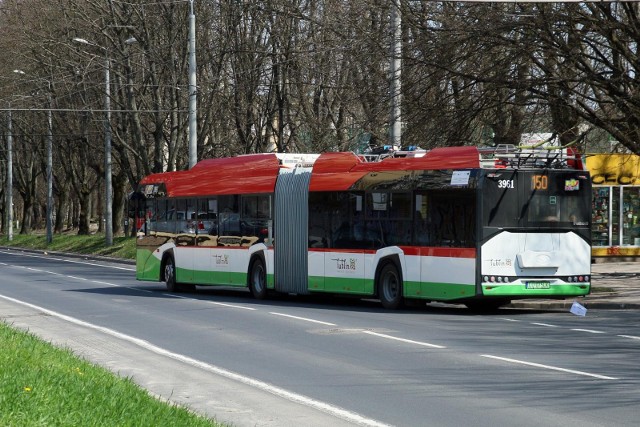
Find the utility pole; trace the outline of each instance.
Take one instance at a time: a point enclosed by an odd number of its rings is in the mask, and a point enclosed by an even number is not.
[[[401,134],[402,130],[401,113],[401,69],[402,37],[400,7],[399,0],[393,0],[391,15],[391,30],[392,36],[390,66],[390,81],[391,103],[390,120],[389,145],[401,147]]]
[[[110,99],[110,60],[108,52],[105,48],[105,98],[104,102],[105,110],[105,121],[104,125],[105,137],[104,145],[105,149],[105,158],[104,162],[105,170],[105,240],[106,246],[113,246],[113,219],[112,206],[113,202],[112,185],[112,146]]]
[[[52,166],[53,158],[52,153],[53,137],[53,133],[52,129],[53,125],[52,120],[52,112],[51,87],[49,87],[48,101],[47,120],[48,124],[47,131],[47,141],[46,145],[47,151],[46,177],[47,185],[46,219],[46,243],[51,245],[53,238],[52,221],[53,201]]]
[[[105,91],[104,108],[105,112],[104,125],[104,145],[105,189],[105,242],[106,246],[113,246],[113,216],[112,169],[112,142],[111,119],[110,94],[110,68],[111,64],[109,50],[105,47],[90,42],[85,39],[76,37],[73,41],[96,47],[104,51],[105,55],[105,72],[104,76],[105,82]]]
[[[195,36],[196,38],[195,29],[194,0],[190,0],[189,31],[189,117],[189,133],[188,152],[189,160],[188,165],[190,170],[197,162],[197,111],[196,98],[197,94],[196,79],[196,67]]]
[[[7,195],[6,197],[7,207],[6,205],[7,213],[7,236],[9,241],[13,241],[13,184],[12,161],[12,113],[10,108],[8,112],[7,148],[7,187],[6,191]]]

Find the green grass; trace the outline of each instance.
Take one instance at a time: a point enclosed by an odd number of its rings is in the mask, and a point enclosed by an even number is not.
[[[0,426],[187,426],[222,426],[206,418],[197,416],[183,408],[155,399],[131,380],[114,375],[107,370],[91,364],[74,356],[70,350],[62,350],[40,340],[32,335],[15,330],[0,322]],[[108,256],[129,259],[135,259],[135,238],[114,237],[114,244],[107,248],[104,234],[84,236],[72,235],[54,235],[52,244],[47,246],[45,236],[38,234],[26,235],[14,235],[11,242],[4,236],[0,237],[0,246],[7,246],[47,251],[56,251]]]
[[[136,239],[133,237],[113,237],[113,246],[106,246],[105,238],[104,234],[97,233],[92,235],[58,234],[54,235],[51,244],[47,245],[45,236],[41,234],[34,234],[26,235],[14,234],[12,242],[8,240],[6,235],[0,236],[0,246],[8,246],[31,249],[54,251],[69,252],[83,254],[107,256],[126,259],[135,259],[135,253]]]
[[[157,400],[129,379],[117,377],[106,370],[75,357],[70,350],[57,349],[28,333],[16,330],[0,322],[0,425],[5,426],[212,426],[221,426],[184,408]]]

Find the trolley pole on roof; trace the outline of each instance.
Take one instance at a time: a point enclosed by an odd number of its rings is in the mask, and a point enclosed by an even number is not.
[[[402,37],[400,7],[399,0],[394,0],[391,9],[391,28],[392,34],[390,66],[390,87],[391,101],[389,144],[393,146],[401,147],[401,134],[402,130],[401,123],[401,67]]]
[[[188,144],[189,170],[197,163],[197,114],[196,97],[197,93],[196,82],[196,69],[195,36],[195,20],[193,0],[190,0],[189,31],[189,143]]]

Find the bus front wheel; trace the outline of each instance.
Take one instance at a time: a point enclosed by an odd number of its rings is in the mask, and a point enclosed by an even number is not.
[[[168,292],[178,292],[179,288],[176,282],[175,267],[175,262],[172,256],[168,256],[165,261],[164,268],[164,279]]]
[[[387,309],[398,309],[403,304],[402,289],[402,281],[397,268],[393,263],[388,263],[380,270],[378,285],[378,293],[382,306]]]
[[[249,278],[249,287],[252,294],[256,299],[264,299],[267,295],[266,270],[263,262],[260,258],[256,258],[252,263],[251,266]]]

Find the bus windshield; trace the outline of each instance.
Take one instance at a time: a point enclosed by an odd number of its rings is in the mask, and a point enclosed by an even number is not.
[[[548,170],[540,171],[502,170],[487,173],[483,188],[483,225],[487,227],[508,228],[588,228],[590,223],[590,208],[591,192],[590,181],[586,172],[578,171],[562,171]]]

